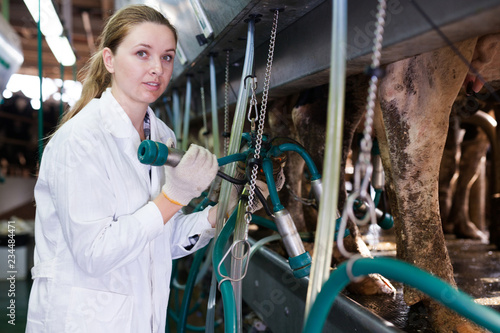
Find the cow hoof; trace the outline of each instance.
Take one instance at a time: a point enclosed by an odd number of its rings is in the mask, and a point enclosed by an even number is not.
[[[469,221],[464,224],[458,225],[455,230],[455,234],[457,238],[461,238],[479,240],[483,243],[488,243],[488,236],[483,232],[476,227],[473,223]]]
[[[394,295],[396,292],[396,290],[390,282],[384,277],[378,274],[371,274],[359,282],[355,282],[351,283],[347,286],[348,291],[354,294],[367,296],[374,295]]]
[[[426,304],[428,308],[431,322],[436,333],[447,333],[451,332],[462,333],[487,333],[488,331],[465,319],[453,311],[441,305],[434,301],[431,301]]]

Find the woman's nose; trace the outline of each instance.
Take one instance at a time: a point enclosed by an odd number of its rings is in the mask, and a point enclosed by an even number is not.
[[[160,59],[156,59],[158,60],[152,60],[151,69],[151,74],[155,75],[159,75],[163,74],[163,69],[162,64]]]

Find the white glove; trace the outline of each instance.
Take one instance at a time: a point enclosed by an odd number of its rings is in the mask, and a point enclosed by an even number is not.
[[[189,148],[176,167],[165,166],[165,183],[162,188],[162,192],[171,202],[185,206],[194,198],[199,197],[203,191],[208,187],[215,177],[219,168],[216,156],[206,149],[192,143]]]

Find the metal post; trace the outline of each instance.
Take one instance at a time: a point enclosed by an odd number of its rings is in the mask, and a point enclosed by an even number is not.
[[[247,76],[252,74],[254,58],[254,43],[255,17],[252,16],[248,21],[247,40],[244,64],[241,78],[239,91],[236,108],[231,131],[231,135],[228,152],[228,156],[238,152],[240,145],[243,129],[250,88],[250,84],[244,84],[244,81]],[[224,180],[222,182],[218,205],[215,241],[224,224],[228,201],[232,184]],[[213,275],[208,304],[206,325],[207,329],[206,332],[213,331],[215,307],[216,281],[214,273]],[[236,163],[231,163],[225,166],[224,172],[230,176],[234,176],[236,167]]]
[[[63,95],[64,91],[64,73],[65,69],[63,65],[61,63],[60,65],[61,82],[60,95],[61,99],[60,102],[60,106],[59,119],[61,119],[63,115],[64,111]]]
[[[177,140],[179,144],[181,133],[181,123],[182,125],[180,114],[180,109],[179,92],[177,88],[174,88],[172,91],[173,114],[173,129],[177,139]]]
[[[339,170],[341,163],[343,122],[345,90],[345,71],[346,63],[345,50],[347,34],[347,0],[333,0],[333,11],[330,78],[328,113],[325,153],[323,168],[323,183],[326,184],[323,191],[322,200],[319,206],[318,221],[316,233],[310,279],[307,293],[304,324],[306,322],[310,309],[322,287],[329,277],[335,228],[335,218],[337,214],[339,179]]]
[[[38,65],[40,85],[40,107],[38,111],[38,153],[39,161],[41,162],[43,151],[43,100],[42,89],[43,73],[42,50],[42,35],[40,27],[41,19],[41,1],[39,0],[39,17],[37,25],[38,35],[37,34],[38,48]]]
[[[9,5],[9,0],[3,0],[2,3],[2,14],[4,18],[8,23],[9,21],[10,12]]]
[[[192,92],[191,75],[187,75],[186,87],[185,102],[184,119],[183,124],[182,143],[181,141],[182,150],[186,151],[188,148],[189,127],[190,121],[190,116],[191,98]]]
[[[216,76],[214,60],[215,54],[211,52],[210,57],[210,77],[211,99],[211,103],[212,125],[212,129],[214,149],[214,153],[217,157],[221,157],[220,152],[220,136],[218,123],[217,100],[217,95]]]

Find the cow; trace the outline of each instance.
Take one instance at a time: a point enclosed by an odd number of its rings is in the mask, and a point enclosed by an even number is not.
[[[478,118],[486,118],[494,123],[494,119],[490,115],[480,110],[470,118],[460,119],[459,115],[453,110],[450,119],[449,130],[440,167],[439,178],[439,190],[440,212],[444,234],[454,234],[457,238],[476,239],[486,243],[488,239],[486,231],[486,195],[487,191],[485,180],[487,152],[490,146],[490,141],[484,130],[475,124]],[[453,109],[457,108],[455,103]]]
[[[385,75],[379,82],[374,122],[376,136],[378,141],[387,181],[386,187],[394,219],[397,248],[397,257],[437,276],[454,286],[453,268],[446,248],[440,214],[438,182],[440,166],[449,125],[450,111],[462,86],[470,87],[476,94],[483,87],[477,72],[489,82],[498,77],[496,49],[499,34],[457,42],[454,47],[478,70],[474,73],[449,46],[384,65]],[[324,155],[327,95],[325,87],[317,87],[300,94],[272,100],[269,105],[268,119],[271,136],[289,136],[300,142],[311,155],[316,165],[321,168]],[[364,113],[368,78],[362,74],[346,78],[346,96],[343,162],[339,171],[344,180],[344,169],[352,139]],[[434,328],[439,332],[479,332],[479,328],[415,289],[404,288],[404,300],[409,305],[421,303],[427,307]],[[283,203],[291,213],[299,231],[315,229],[311,211],[300,206],[294,198],[302,195],[304,186],[304,163],[299,157],[289,154],[285,174],[288,186],[293,194],[284,194]],[[394,287],[382,276],[368,276],[356,291],[363,294],[394,293]],[[370,255],[356,227],[351,224],[349,228],[351,235],[346,238],[346,249],[366,256]],[[347,198],[345,188],[341,187],[339,194],[339,212]],[[335,250],[334,261],[344,260]]]
[[[469,60],[477,71],[471,73],[460,57],[450,47],[446,47],[399,61],[386,66],[386,76],[380,81],[375,120],[382,158],[388,181],[387,189],[391,198],[391,210],[394,214],[398,257],[439,277],[455,286],[452,267],[445,244],[441,223],[438,190],[438,183],[440,164],[448,130],[448,122],[452,106],[462,86],[471,87],[476,93],[483,87],[477,72],[487,80],[495,79],[496,48],[499,35],[492,35],[479,38],[473,38],[454,44],[458,51]],[[421,293],[413,289],[405,288],[404,295],[405,302],[410,305],[422,302],[428,307],[432,322],[438,331],[442,332],[478,330],[472,325]]]
[[[451,109],[462,87],[468,87],[477,93],[483,86],[477,72],[488,81],[496,79],[498,70],[496,52],[499,34],[477,38],[473,38],[455,44],[456,49],[478,70],[474,73],[450,47],[445,47],[385,65],[385,76],[380,80],[374,120],[375,132],[378,140],[387,181],[386,189],[390,197],[391,211],[394,217],[397,248],[397,257],[429,272],[456,286],[453,275],[453,268],[446,248],[440,215],[438,183],[441,158],[445,144]],[[326,116],[326,89],[309,89],[303,95],[275,102],[268,113],[271,132],[282,135],[288,133],[296,138],[312,156],[317,165],[321,167],[324,147]],[[340,169],[342,180],[348,151],[356,128],[362,118],[365,107],[367,84],[367,78],[359,74],[347,78],[345,115],[343,164]],[[410,306],[421,302],[428,308],[431,321],[437,332],[477,332],[481,330],[417,290],[404,288],[404,300]],[[286,176],[290,186],[300,195],[302,186],[303,163],[290,161]],[[367,255],[356,227],[351,225],[351,240],[347,242],[351,251]],[[299,229],[306,227],[308,223],[299,208],[288,209],[295,212],[294,219]],[[377,293],[390,292],[385,281],[371,278]],[[345,188],[341,188],[339,194],[339,210],[343,207],[346,196]],[[287,107],[291,103],[295,104],[291,112],[291,120],[285,116]],[[294,199],[285,199],[286,204],[293,205]],[[479,132],[481,142],[485,142],[484,137]],[[481,149],[483,155],[486,149],[484,144]],[[464,178],[464,183],[469,183],[469,179]],[[370,293],[365,289],[360,292]],[[466,235],[468,231],[461,230]]]

